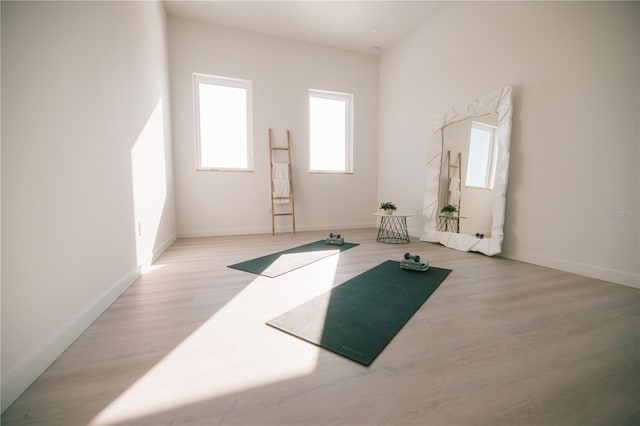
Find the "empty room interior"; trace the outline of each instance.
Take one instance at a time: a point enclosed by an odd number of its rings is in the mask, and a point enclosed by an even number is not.
[[[1,1],[1,396],[3,425],[639,425],[640,417],[640,2],[273,1]]]

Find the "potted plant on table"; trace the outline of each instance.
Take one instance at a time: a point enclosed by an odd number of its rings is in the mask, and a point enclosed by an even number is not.
[[[394,203],[392,202],[390,202],[386,201],[388,202],[383,202],[381,203],[379,208],[383,210],[386,215],[391,215],[397,209]]]
[[[451,216],[458,211],[457,207],[453,205],[449,204],[447,204],[441,209],[441,213],[444,215]]]

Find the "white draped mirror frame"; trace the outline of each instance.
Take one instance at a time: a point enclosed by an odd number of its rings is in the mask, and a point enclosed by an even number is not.
[[[509,166],[512,111],[512,88],[507,86],[484,97],[454,108],[446,112],[435,115],[433,131],[427,146],[427,186],[422,211],[426,221],[420,240],[430,242],[438,243],[458,250],[480,252],[490,256],[500,253],[503,240],[503,231],[506,194]],[[439,231],[437,227],[437,220],[439,213],[439,190],[441,167],[443,156],[443,130],[445,126],[470,118],[486,115],[497,112],[498,120],[498,126],[496,130],[496,141],[498,148],[498,154],[492,200],[492,214],[491,237],[481,239],[469,234]]]

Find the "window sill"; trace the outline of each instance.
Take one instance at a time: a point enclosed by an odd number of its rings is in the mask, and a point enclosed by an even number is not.
[[[195,171],[202,172],[238,172],[253,173],[255,169],[247,169],[225,168],[206,168],[198,167]]]
[[[352,175],[355,173],[352,171],[329,171],[315,170],[311,170],[310,169],[309,174],[341,174]]]

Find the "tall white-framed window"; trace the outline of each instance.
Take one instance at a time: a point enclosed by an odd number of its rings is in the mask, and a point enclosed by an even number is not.
[[[485,189],[493,189],[495,177],[495,172],[497,160],[497,149],[495,135],[495,126],[473,121],[471,127],[469,146],[469,150],[465,185],[469,187]]]
[[[347,173],[353,173],[353,95],[351,94],[309,89],[309,147],[310,157],[309,166],[310,172]]]
[[[252,110],[252,86],[250,80],[246,80],[193,73],[197,170],[218,170],[253,171]]]

